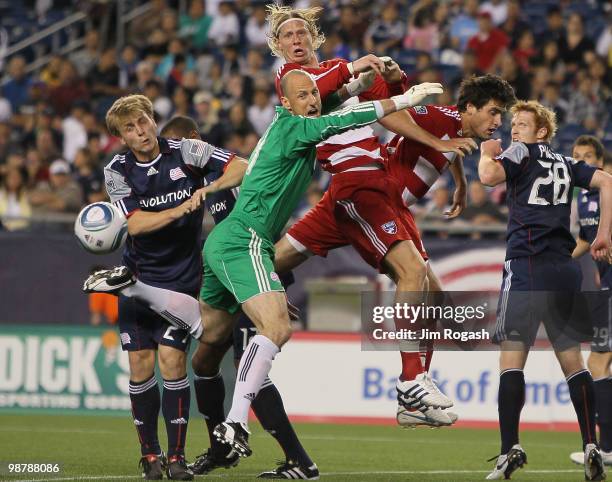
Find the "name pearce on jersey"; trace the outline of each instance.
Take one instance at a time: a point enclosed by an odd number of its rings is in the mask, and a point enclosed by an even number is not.
[[[178,201],[185,200],[191,197],[191,192],[192,188],[190,186],[189,188],[176,191],[165,194],[152,197],[145,199],[141,199],[139,202],[141,207],[148,208],[171,203]]]

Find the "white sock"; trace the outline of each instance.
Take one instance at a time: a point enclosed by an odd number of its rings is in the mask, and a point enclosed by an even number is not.
[[[247,424],[249,409],[253,400],[257,395],[262,385],[266,379],[271,368],[272,362],[276,355],[280,350],[270,339],[262,335],[255,335],[248,344],[242,357],[238,369],[236,382],[234,390],[232,405],[227,417],[229,421]]]
[[[198,301],[192,297],[186,294],[162,288],[151,286],[137,280],[136,283],[121,290],[121,294],[128,297],[132,297],[144,303],[152,310],[161,316],[174,326],[181,329],[188,330],[197,340],[201,335],[203,330],[201,320]]]

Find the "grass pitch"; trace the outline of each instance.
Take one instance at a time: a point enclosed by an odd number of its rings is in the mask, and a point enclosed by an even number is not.
[[[499,452],[499,437],[497,431],[455,428],[447,429],[402,429],[390,426],[296,424],[296,430],[308,452],[319,467],[322,479],[333,481],[464,481],[483,480],[494,463],[485,461]],[[62,466],[61,473],[50,476],[36,475],[0,476],[0,480],[140,480],[138,464],[140,453],[136,434],[130,417],[37,415],[0,415],[0,457],[5,469],[7,462],[59,462]],[[528,456],[529,465],[514,474],[513,480],[548,481],[584,481],[582,469],[569,461],[569,453],[580,448],[579,433],[524,431],[520,441]],[[251,423],[253,456],[240,462],[239,466],[231,470],[220,469],[198,479],[250,480],[262,471],[271,469],[284,456],[274,440],[255,422]],[[209,445],[202,418],[192,417],[189,427],[186,458],[191,461]],[[165,439],[163,420],[159,419],[160,437],[163,448]]]

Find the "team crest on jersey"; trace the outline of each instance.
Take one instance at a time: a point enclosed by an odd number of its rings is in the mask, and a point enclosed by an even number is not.
[[[397,233],[397,226],[394,220],[381,225],[382,229],[387,233],[392,235]]]
[[[595,201],[590,201],[588,205],[588,210],[591,211],[597,211],[598,207],[598,203]]]
[[[425,115],[428,113],[427,107],[425,106],[416,106],[415,105],[414,110],[416,114]]]
[[[170,179],[175,181],[181,178],[187,178],[186,174],[182,171],[181,167],[177,167],[175,168],[170,170],[169,173]]]
[[[277,282],[280,282],[280,279],[278,275],[275,271],[273,271],[270,273],[270,277],[273,281]]]

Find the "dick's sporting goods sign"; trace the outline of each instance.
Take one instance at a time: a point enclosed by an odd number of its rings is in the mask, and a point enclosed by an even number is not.
[[[0,325],[0,411],[7,409],[27,409],[73,411],[124,411],[130,409],[130,401],[128,393],[129,369],[127,354],[121,350],[117,328],[78,327],[70,326],[31,326]]]

